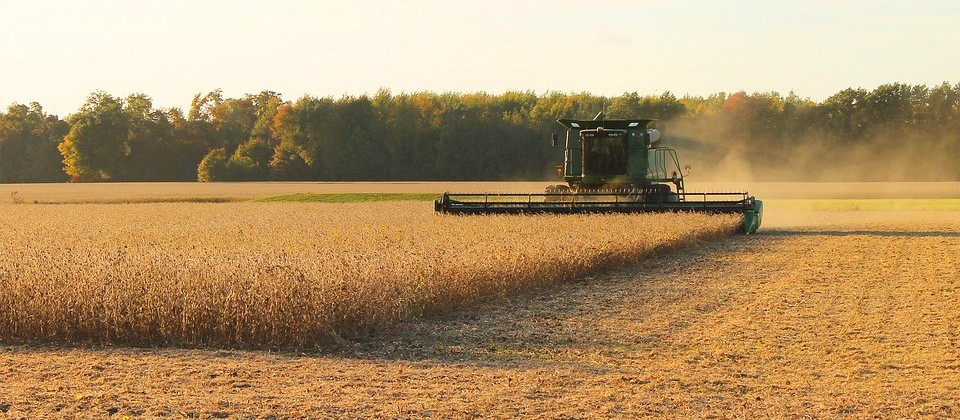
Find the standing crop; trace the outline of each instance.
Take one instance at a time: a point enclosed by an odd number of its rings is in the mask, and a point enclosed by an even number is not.
[[[690,214],[459,217],[435,215],[424,203],[302,204],[272,203],[237,203],[223,204],[165,203],[120,205],[39,205],[5,206],[0,222],[0,340],[11,342],[63,342],[201,346],[308,347],[368,332],[410,317],[457,308],[483,299],[573,278],[593,270],[637,260],[658,249],[734,231],[737,217]]]

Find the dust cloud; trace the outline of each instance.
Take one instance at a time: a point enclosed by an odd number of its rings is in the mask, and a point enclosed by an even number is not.
[[[960,127],[954,132],[942,132],[938,138],[927,138],[891,130],[859,141],[847,141],[832,139],[813,130],[805,136],[795,139],[755,139],[742,134],[730,134],[728,128],[678,120],[665,133],[665,145],[677,149],[681,165],[688,164],[694,166],[690,181],[724,182],[729,181],[754,182],[788,181],[797,182],[894,182],[927,181],[960,181]]]

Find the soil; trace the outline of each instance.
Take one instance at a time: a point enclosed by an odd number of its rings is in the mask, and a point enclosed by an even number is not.
[[[704,243],[663,255],[640,267],[631,267],[507,299],[492,300],[472,309],[403,324],[388,332],[313,353],[269,353],[260,351],[0,346],[0,416],[19,417],[73,416],[222,417],[503,417],[526,416],[568,417],[627,416],[767,417],[840,416],[869,417],[960,417],[960,219],[955,212],[922,212],[857,212],[793,215],[767,220],[759,234]]]

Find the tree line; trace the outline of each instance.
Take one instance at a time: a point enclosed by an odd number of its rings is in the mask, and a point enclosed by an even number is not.
[[[309,95],[290,102],[271,90],[229,99],[219,90],[196,95],[186,113],[178,108],[156,108],[148,95],[136,94],[122,98],[100,91],[92,93],[78,111],[63,118],[46,113],[40,104],[13,104],[0,114],[0,182],[198,181],[305,180],[484,180],[553,179],[563,151],[550,145],[550,133],[562,130],[556,118],[589,118],[604,109],[608,118],[652,118],[684,160],[691,159],[719,180],[740,173],[757,180],[887,180],[960,181],[960,84],[914,85],[891,83],[870,90],[847,88],[820,102],[775,92],[719,93],[709,96],[641,95],[636,92],[610,97],[581,93],[506,92],[502,94],[417,92],[395,94],[383,89],[372,95],[318,98]]]

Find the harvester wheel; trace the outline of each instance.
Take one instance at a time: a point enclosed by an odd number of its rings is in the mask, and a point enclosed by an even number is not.
[[[556,194],[570,194],[570,188],[565,185],[553,185],[546,187],[546,194],[553,194],[555,195],[549,195],[545,197],[545,202],[554,202],[565,201],[566,197],[557,196]]]
[[[668,185],[658,184],[650,187],[645,190],[643,201],[657,203],[677,201],[678,199],[677,195],[672,193],[672,191]]]
[[[568,202],[572,200],[572,195],[573,193],[570,188],[566,185],[556,185],[556,193],[564,195],[558,198],[558,201]]]

